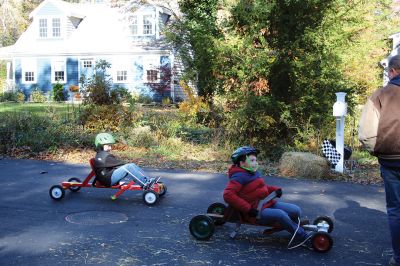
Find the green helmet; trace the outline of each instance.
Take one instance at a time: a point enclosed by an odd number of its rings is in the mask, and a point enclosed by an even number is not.
[[[97,133],[95,140],[95,144],[96,148],[99,148],[101,144],[102,145],[109,144],[113,144],[115,143],[115,139],[114,138],[111,134],[107,133],[99,133],[98,135]]]

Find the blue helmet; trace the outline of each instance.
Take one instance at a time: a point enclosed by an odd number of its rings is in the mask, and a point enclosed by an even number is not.
[[[231,156],[232,161],[235,165],[236,164],[240,162],[238,161],[241,156],[243,156],[247,155],[252,154],[256,155],[258,152],[259,151],[255,148],[250,146],[244,146],[240,147],[233,152]]]

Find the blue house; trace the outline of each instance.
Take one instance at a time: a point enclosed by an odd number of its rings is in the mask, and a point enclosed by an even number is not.
[[[46,93],[51,92],[54,84],[59,83],[64,85],[64,91],[69,92],[69,86],[78,85],[81,76],[90,77],[93,73],[96,62],[103,59],[112,65],[106,72],[112,77],[114,86],[124,87],[133,93],[150,95],[154,101],[160,101],[166,97],[177,100],[185,97],[179,85],[179,62],[172,48],[166,44],[163,30],[170,20],[173,13],[170,9],[147,2],[143,4],[127,3],[121,7],[113,7],[106,3],[96,4],[84,4],[70,3],[59,0],[45,0],[30,14],[31,24],[14,45],[0,48],[0,60],[7,60],[7,81],[8,87],[21,89],[28,98],[34,89],[39,89]]]

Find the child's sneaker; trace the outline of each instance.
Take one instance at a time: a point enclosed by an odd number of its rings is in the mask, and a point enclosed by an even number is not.
[[[293,241],[289,242],[288,247],[288,249],[291,249],[296,248],[302,246],[306,247],[310,246],[308,245],[311,239],[314,234],[314,232],[307,232],[303,237],[297,236],[294,237]]]

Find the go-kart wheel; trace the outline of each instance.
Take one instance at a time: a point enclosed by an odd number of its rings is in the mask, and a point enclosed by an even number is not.
[[[333,244],[333,240],[329,233],[323,232],[317,232],[312,236],[311,241],[312,248],[317,252],[321,253],[325,253],[329,251],[332,248]]]
[[[73,192],[77,192],[82,188],[79,186],[72,186],[68,188],[70,189],[68,190],[71,190]],[[81,180],[75,177],[73,177],[69,179],[68,182],[71,182],[82,183]]]
[[[55,185],[50,188],[49,193],[50,197],[55,200],[60,200],[64,197],[65,193],[65,191],[63,187],[59,185]]]
[[[224,215],[224,213],[226,209],[226,205],[222,203],[216,202],[218,203],[212,203],[209,207],[208,206],[207,213],[213,214]],[[223,218],[216,218],[212,217],[213,221],[214,219],[214,224],[218,226],[219,225],[223,225],[225,222]]]
[[[313,225],[316,225],[320,223],[325,223],[329,225],[328,232],[329,233],[331,233],[332,232],[334,227],[333,222],[331,218],[327,216],[322,216],[318,217],[314,220]]]
[[[152,190],[146,190],[143,194],[143,199],[146,204],[150,206],[156,204],[159,197],[158,193]]]
[[[163,182],[159,182],[156,184],[160,184],[158,185],[163,188],[160,189],[159,196],[161,197],[165,195],[167,191],[167,187]]]
[[[197,215],[191,219],[189,226],[190,234],[198,240],[207,240],[213,235],[215,228],[212,218],[206,215]]]

